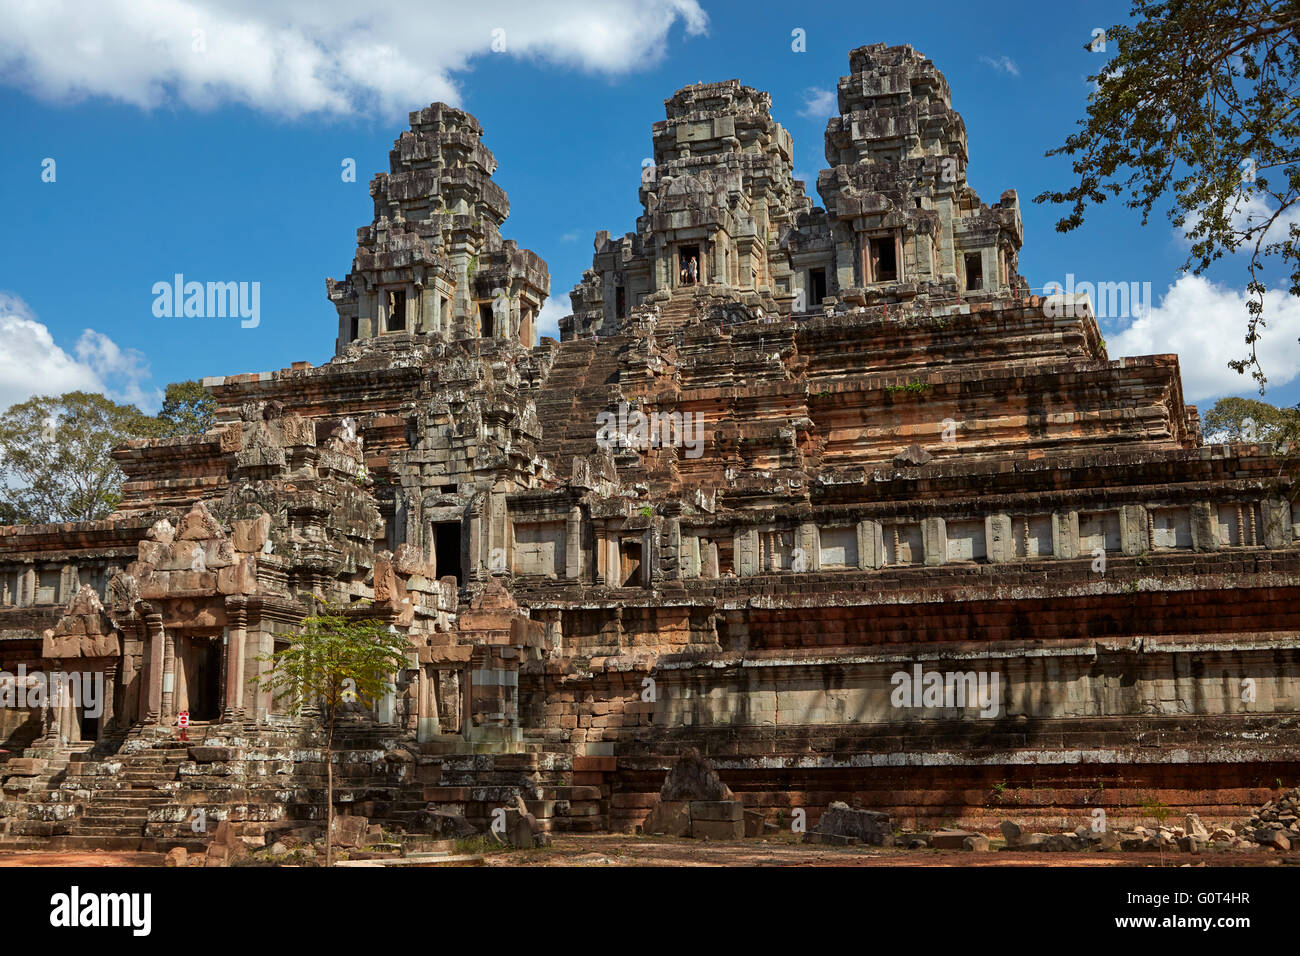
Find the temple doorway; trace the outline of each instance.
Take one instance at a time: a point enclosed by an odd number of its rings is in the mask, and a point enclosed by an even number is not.
[[[436,573],[439,578],[449,575],[455,575],[458,587],[462,584],[461,565],[461,550],[460,521],[439,522],[434,525],[435,543],[435,563]]]
[[[685,286],[698,284],[700,276],[701,265],[699,255],[699,245],[682,245],[679,250],[679,266],[678,271],[679,285]]]
[[[220,719],[220,691],[221,645],[218,636],[205,637],[198,636],[185,639],[184,658],[182,662],[185,681],[185,693],[180,709],[188,709],[191,721],[203,721]]]

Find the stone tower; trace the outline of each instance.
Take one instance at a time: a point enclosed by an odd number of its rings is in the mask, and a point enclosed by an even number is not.
[[[665,102],[667,119],[653,124],[654,165],[643,169],[640,197],[645,209],[634,232],[614,241],[603,231],[596,235],[593,265],[570,295],[575,315],[560,321],[562,338],[617,333],[637,306],[658,304],[674,326],[711,304],[730,301],[767,314],[820,314],[829,307],[904,302],[940,309],[968,300],[1025,287],[1016,270],[1022,230],[1016,193],[1009,189],[994,208],[984,205],[966,182],[967,148],[964,122],[951,105],[947,81],[933,63],[908,46],[875,45],[859,47],[850,53],[850,74],[838,82],[839,115],[828,122],[824,143],[829,168],[821,171],[816,185],[825,207],[815,207],[793,175],[791,136],[770,116],[770,95],[731,81],[685,87]],[[682,273],[692,257],[699,263],[695,279]],[[691,292],[692,309],[669,304]]]
[[[390,154],[390,172],[377,174],[369,186],[374,202],[374,220],[358,230],[357,249],[351,272],[345,280],[327,279],[327,291],[339,314],[338,354],[351,343],[393,335],[418,336],[439,335],[448,340],[479,338],[503,340],[530,347],[536,343],[536,317],[550,290],[546,263],[538,256],[501,237],[499,230],[510,210],[506,193],[490,179],[497,166],[494,155],[481,143],[482,128],[472,115],[438,102],[410,114],[410,129],[402,133]]]

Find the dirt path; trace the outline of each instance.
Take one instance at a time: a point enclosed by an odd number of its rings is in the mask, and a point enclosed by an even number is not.
[[[1181,854],[1135,853],[1096,852],[1082,853],[1001,852],[974,853],[955,850],[914,850],[806,845],[787,839],[746,840],[732,843],[616,834],[557,834],[551,848],[528,851],[488,851],[483,862],[494,867],[690,866],[883,867],[895,866],[986,867],[1149,867],[1205,864],[1209,866],[1268,866],[1280,864],[1285,858],[1274,852]],[[70,852],[0,851],[0,867],[41,866],[138,867],[163,866],[163,854],[139,852]],[[1293,853],[1287,862],[1300,862],[1300,853]]]

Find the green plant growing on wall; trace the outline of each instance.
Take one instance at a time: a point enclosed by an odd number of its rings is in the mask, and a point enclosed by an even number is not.
[[[922,394],[932,386],[927,383],[916,381],[912,381],[902,385],[888,385],[884,387],[886,391],[892,393],[905,392],[911,394]]]

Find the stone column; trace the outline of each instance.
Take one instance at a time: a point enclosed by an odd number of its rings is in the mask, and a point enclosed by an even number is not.
[[[228,609],[229,623],[225,652],[225,688],[223,714],[223,719],[230,720],[243,718],[244,650],[246,631],[246,613],[243,607]]]
[[[103,670],[103,690],[104,698],[102,702],[102,712],[100,717],[101,736],[114,720],[115,714],[114,702],[118,665],[117,659],[110,659],[105,664]]]
[[[19,572],[18,579],[18,590],[16,604],[21,607],[32,606],[35,602],[37,574],[34,568],[28,567]]]
[[[146,614],[145,622],[148,635],[146,680],[142,683],[146,698],[143,703],[144,719],[146,723],[155,724],[161,722],[163,694],[164,645],[166,640],[161,614],[154,612]]]
[[[857,523],[858,557],[858,565],[860,569],[880,569],[886,562],[886,555],[884,544],[882,527],[879,521],[871,520],[864,520]]]
[[[1078,513],[1074,511],[1054,513],[1052,517],[1053,543],[1053,553],[1055,558],[1070,559],[1079,557],[1079,546]]]
[[[565,563],[564,574],[567,579],[576,580],[581,577],[581,509],[574,505],[570,510],[566,520],[565,543]]]
[[[818,527],[815,523],[806,522],[799,524],[797,534],[798,548],[803,551],[804,563],[804,571],[815,571],[820,569],[820,536]]]
[[[924,560],[925,566],[936,566],[944,564],[947,558],[946,520],[938,517],[927,517],[921,523]]]
[[[1005,563],[1015,559],[1015,544],[1012,532],[1012,524],[1010,516],[1005,514],[996,514],[985,517],[986,545],[987,559],[992,563]]]
[[[1217,515],[1213,505],[1209,502],[1193,502],[1190,506],[1189,520],[1192,549],[1199,552],[1219,550]]]
[[[173,635],[169,632],[164,633],[164,656],[162,670],[162,706],[160,714],[161,722],[166,723],[176,714],[175,705],[175,690],[176,666],[175,643]]]
[[[750,576],[758,573],[758,530],[753,528],[747,528],[736,532],[734,536],[734,552],[735,572],[738,577]]]
[[[1146,530],[1148,518],[1145,509],[1139,505],[1122,505],[1119,514],[1121,537],[1121,548],[1124,555],[1131,556],[1141,555],[1149,550]]]

